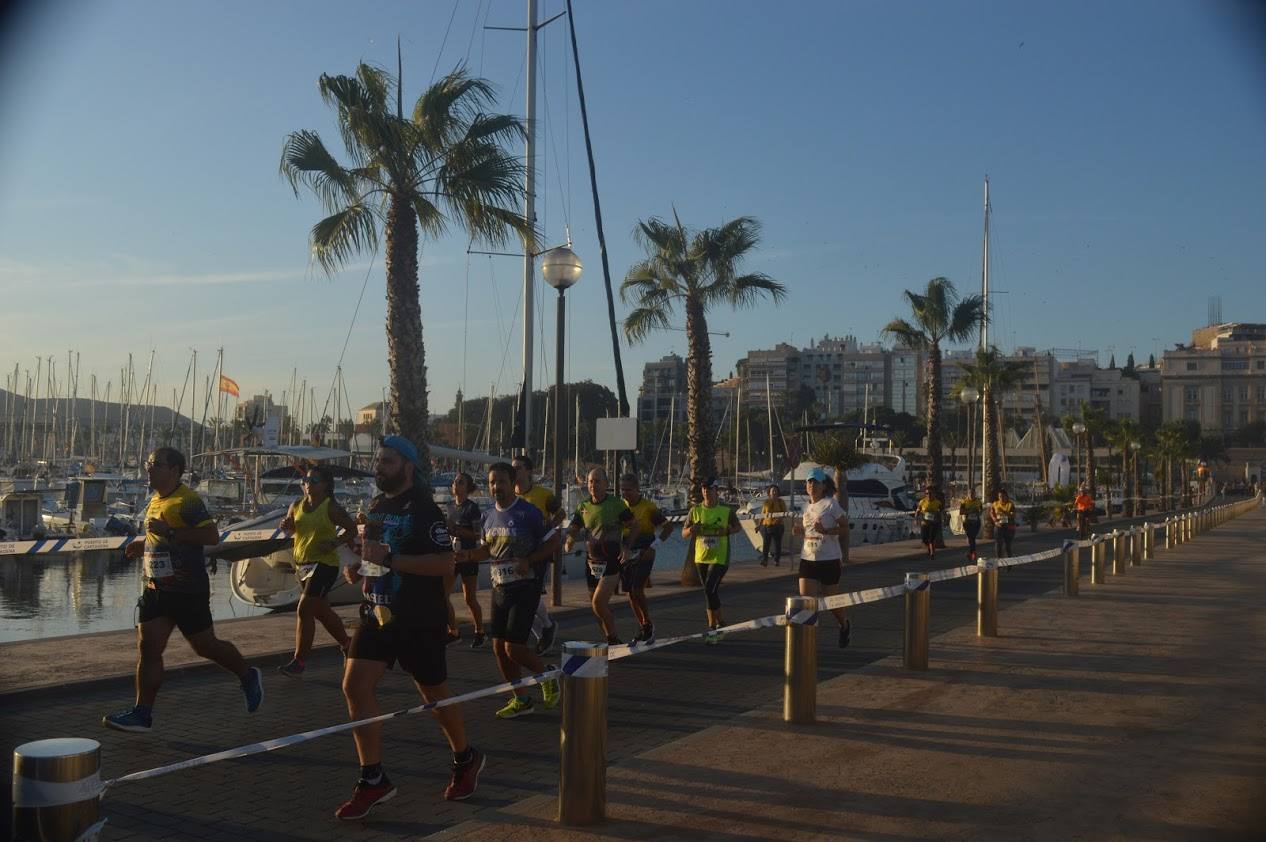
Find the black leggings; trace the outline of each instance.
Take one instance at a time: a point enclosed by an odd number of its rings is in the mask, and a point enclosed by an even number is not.
[[[714,563],[710,564],[704,564],[696,563],[696,571],[704,587],[708,609],[714,611],[721,607],[719,592],[721,581],[728,569],[728,565]]]
[[[973,553],[977,553],[977,538],[982,524],[978,521],[973,522],[969,521],[964,523],[964,529],[969,545],[969,552]]]
[[[1000,558],[1010,558],[1012,555],[1012,546],[1016,531],[1016,527],[1012,525],[999,525],[995,531],[996,554]]]

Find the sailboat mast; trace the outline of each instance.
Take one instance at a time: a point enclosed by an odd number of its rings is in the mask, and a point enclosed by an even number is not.
[[[668,437],[668,452],[666,474],[666,487],[671,489],[673,458],[674,428],[675,418],[675,392],[670,398],[670,412]]]
[[[767,414],[768,439],[769,472],[771,481],[775,480],[774,449],[774,442],[772,402],[772,397],[770,389],[770,380],[768,370],[766,373],[766,392]]]
[[[528,15],[526,56],[525,169],[524,219],[534,227],[536,219],[535,208],[536,98],[537,0],[528,0]],[[522,399],[523,434],[522,447],[527,451],[531,443],[532,414],[531,407],[533,383],[534,317],[533,295],[534,289],[534,244],[530,242],[524,253],[523,268],[524,325],[523,336],[523,395]]]
[[[986,175],[984,182],[984,227],[982,257],[982,311],[980,333],[980,351],[988,351],[989,295],[989,267],[990,263],[989,252],[990,216],[989,181]],[[987,402],[992,399],[992,389],[982,389],[981,436],[981,480],[980,499],[987,502],[987,465],[988,457]]]

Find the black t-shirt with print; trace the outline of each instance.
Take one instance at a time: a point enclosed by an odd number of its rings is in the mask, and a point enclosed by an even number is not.
[[[444,514],[425,490],[416,487],[393,497],[378,495],[372,501],[367,515],[369,522],[382,524],[382,540],[397,555],[424,555],[452,551]],[[392,570],[382,577],[365,578],[362,587],[366,601],[375,606],[384,606],[388,611],[379,611],[384,626],[394,623],[412,628],[442,629],[447,626],[447,602],[442,577],[416,575]]]

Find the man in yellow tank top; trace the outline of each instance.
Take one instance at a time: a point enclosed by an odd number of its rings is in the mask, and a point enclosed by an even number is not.
[[[293,537],[293,556],[302,591],[296,613],[295,651],[292,660],[278,669],[281,674],[294,678],[302,677],[313,645],[314,620],[318,620],[345,653],[350,641],[342,620],[329,604],[328,594],[338,580],[341,567],[337,549],[340,544],[350,543],[357,532],[355,521],[333,498],[334,477],[329,465],[313,465],[301,479],[304,497],[291,505],[280,527]],[[345,531],[341,539],[337,533],[339,527]]]

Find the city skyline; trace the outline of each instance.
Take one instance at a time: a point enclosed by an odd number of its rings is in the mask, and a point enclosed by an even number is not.
[[[640,255],[629,234],[637,219],[679,211],[689,226],[751,213],[764,223],[763,242],[749,266],[787,283],[791,297],[772,319],[769,309],[712,315],[716,373],[731,372],[745,349],[851,333],[870,343],[886,321],[906,311],[900,292],[945,274],[966,294],[979,288],[982,179],[990,174],[994,208],[994,340],[1002,347],[1082,347],[1143,360],[1187,339],[1212,295],[1221,295],[1224,313],[1259,322],[1262,246],[1256,223],[1266,216],[1266,112],[1257,96],[1263,68],[1260,45],[1242,37],[1239,7],[1163,2],[1142,18],[1131,4],[1074,4],[1055,10],[976,2],[909,10],[848,4],[808,4],[790,21],[747,2],[719,21],[701,5],[577,5],[576,14],[614,284]],[[82,350],[81,381],[114,379],[130,351],[139,363],[157,348],[161,400],[180,387],[193,346],[203,373],[220,346],[243,395],[284,392],[296,367],[323,402],[347,335],[346,377],[352,410],[378,399],[386,382],[381,259],[366,256],[330,281],[310,266],[306,232],[321,214],[313,201],[295,198],[276,173],[282,138],[300,127],[332,135],[332,118],[315,91],[319,73],[349,73],[361,58],[394,69],[396,34],[403,40],[406,103],[435,75],[462,61],[498,84],[503,111],[522,113],[522,38],[481,27],[522,24],[519,3],[369,4],[360,19],[314,14],[301,25],[274,7],[179,8],[156,3],[32,4],[4,18],[0,82],[0,278],[8,290],[0,372]],[[423,246],[421,284],[433,413],[447,410],[463,382],[468,394],[513,393],[522,367],[516,314],[522,274],[518,260],[467,254],[464,238],[454,234]],[[564,28],[559,22],[541,34],[540,223],[550,243],[572,235],[587,272],[570,297],[568,378],[615,386],[600,269]],[[553,293],[538,280],[537,389],[553,381]],[[622,351],[631,397],[643,363],[685,348],[684,334],[666,333]],[[638,43],[656,44],[666,59],[641,61]],[[542,20],[559,11],[562,3],[542,0]],[[279,43],[274,33],[298,27],[293,43]],[[746,61],[751,43],[762,44],[763,61]],[[681,98],[660,95],[686,79]],[[95,129],[84,155],[82,124]],[[239,60],[222,61],[229,40]]]

